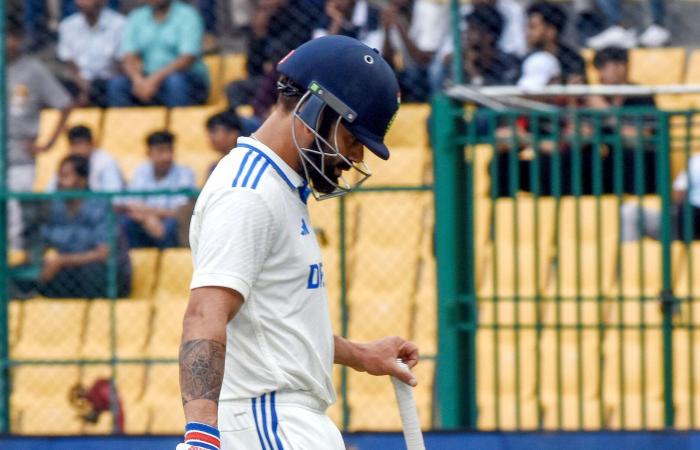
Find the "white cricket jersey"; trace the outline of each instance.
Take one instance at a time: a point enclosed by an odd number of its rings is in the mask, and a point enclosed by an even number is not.
[[[190,233],[194,270],[191,289],[207,286],[220,286],[235,290],[243,296],[244,304],[227,326],[227,340],[225,370],[220,401],[250,399],[271,391],[300,391],[312,395],[328,406],[336,400],[331,375],[334,356],[334,343],[324,283],[320,248],[310,223],[306,200],[308,196],[305,180],[270,149],[255,139],[242,137],[235,148],[217,165],[200,194],[192,218]]]

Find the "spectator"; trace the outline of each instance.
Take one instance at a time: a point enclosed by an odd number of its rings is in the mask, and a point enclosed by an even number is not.
[[[528,22],[528,42],[531,52],[523,62],[523,77],[531,77],[534,81],[538,74],[540,82],[551,81],[555,76],[556,70],[554,60],[543,53],[547,53],[558,59],[560,75],[556,76],[562,84],[585,84],[585,64],[578,52],[562,42],[562,34],[566,26],[567,18],[565,13],[560,6],[547,2],[539,2],[531,5],[527,10]]]
[[[652,22],[638,37],[633,29],[625,29],[622,25],[622,13],[620,0],[596,0],[597,5],[604,15],[608,27],[603,31],[587,40],[587,46],[597,50],[611,46],[616,46],[629,49],[640,44],[647,47],[659,47],[665,45],[670,41],[671,35],[670,31],[663,26],[665,15],[665,0],[649,0]]]
[[[228,110],[216,114],[210,117],[207,121],[206,126],[211,146],[216,152],[220,154],[220,159],[224,157],[232,149],[236,147],[238,138],[242,135],[242,127],[241,122],[234,111]],[[219,161],[213,163],[208,172],[210,175],[215,168]]]
[[[110,250],[109,201],[99,198],[56,200],[51,203],[49,219],[41,232],[46,247],[56,250],[47,252],[45,256],[37,289],[40,294],[49,297],[74,298],[89,298],[104,297],[108,295],[108,261]],[[63,191],[83,191],[88,189],[89,163],[85,157],[71,154],[61,162],[58,175],[58,190]],[[131,267],[125,242],[117,238],[117,296],[127,296],[130,290]]]
[[[30,49],[37,49],[45,44],[51,36],[46,24],[47,0],[25,0],[23,9],[24,17],[24,24],[28,31],[30,44]],[[62,20],[77,12],[77,4],[78,0],[61,0],[60,19]],[[116,11],[119,10],[120,0],[108,0],[109,7]]]
[[[498,41],[498,48],[505,53],[514,55],[521,58],[527,53],[526,26],[526,17],[525,10],[521,3],[516,0],[475,0],[470,3],[462,5],[459,12],[465,17],[478,5],[494,6],[501,15],[504,21],[503,30]],[[441,80],[442,68],[453,51],[453,40],[450,30],[451,24],[447,21],[440,24],[436,23],[432,27],[435,34],[439,30],[443,30],[442,42],[430,67],[431,89],[436,90],[442,89]],[[441,16],[446,20],[450,15],[445,2]],[[468,25],[465,20],[461,25],[466,28],[461,30],[466,34]]]
[[[313,25],[320,13],[313,4],[304,0],[259,0],[251,21],[247,61],[248,79],[233,82],[227,86],[226,92],[230,107],[234,109],[243,104],[253,104],[255,118],[260,119],[265,117],[277,98],[276,83],[278,76],[275,68],[278,62],[292,50],[311,38]]]
[[[430,91],[428,77],[428,69],[437,49],[437,43],[434,37],[434,31],[427,28],[424,23],[425,17],[423,17],[426,2],[422,0],[392,0],[382,11],[381,18],[382,44],[380,48],[385,59],[395,68],[402,93],[402,100],[409,102],[413,101],[424,102],[428,100]],[[403,67],[396,67],[399,61]]]
[[[600,126],[603,137],[617,137],[621,135],[623,167],[636,167],[641,152],[644,193],[655,193],[656,153],[656,145],[648,139],[656,133],[657,118],[655,114],[644,114],[643,108],[652,109],[656,107],[654,97],[650,95],[640,96],[630,96],[616,95],[614,96],[588,96],[587,106],[593,109],[607,110],[624,107],[636,109],[634,113],[609,115],[601,118]],[[601,83],[608,85],[622,85],[631,84],[629,79],[628,52],[625,48],[611,47],[596,52],[594,63]],[[613,165],[613,158],[604,158],[604,165],[606,190],[612,193],[613,185],[614,171],[622,169]],[[623,192],[638,193],[634,170],[622,170]],[[582,124],[587,135],[593,133],[590,120]]]
[[[690,158],[687,169],[679,174],[673,182],[671,220],[674,227],[673,237],[682,240],[700,240],[700,155],[696,154]],[[659,240],[661,227],[661,211],[656,208],[645,207],[634,201],[627,201],[621,205],[621,241],[634,241],[646,237]],[[685,217],[689,214],[691,229],[686,228]]]
[[[382,44],[382,35],[379,28],[380,22],[380,11],[373,7],[365,0],[326,0],[324,13],[316,24],[313,34],[313,39],[327,35],[342,35],[352,37],[361,41],[373,48],[380,48]]]
[[[206,68],[201,59],[203,27],[201,17],[193,7],[179,0],[147,0],[147,4],[129,13],[120,52],[124,74],[111,79],[108,84],[108,96],[110,106],[124,106],[161,104],[169,107],[186,106],[203,103],[208,95],[208,76]]]
[[[462,46],[464,53],[462,58],[463,68],[463,81],[468,84],[480,86],[485,85],[512,85],[516,83],[519,77],[520,69],[520,62],[517,56],[503,52],[497,45],[504,26],[504,21],[502,16],[495,7],[487,5],[476,5],[465,18],[467,24]],[[450,66],[446,64],[444,71],[449,74]]]
[[[87,126],[79,125],[70,129],[67,133],[70,154],[80,156],[88,159],[89,163],[89,171],[88,186],[91,191],[117,192],[123,190],[124,186],[123,178],[117,162],[107,151],[97,148],[95,144],[91,130]],[[57,186],[57,180],[54,178],[49,184],[47,191],[51,192],[55,190]]]
[[[117,55],[122,36],[125,20],[122,15],[105,7],[104,0],[76,0],[77,12],[62,21],[59,28],[58,58],[68,65],[70,77],[65,84],[76,100],[76,104],[80,106],[94,105],[103,107],[107,106],[107,82],[117,74],[118,64]]]
[[[22,53],[23,31],[18,22],[9,19],[6,28],[7,73],[8,153],[7,157],[8,169],[8,188],[12,191],[32,191],[35,174],[35,156],[52,147],[64,126],[71,107],[71,100],[69,95],[45,65],[37,59]],[[21,248],[25,218],[18,202],[13,200],[8,202],[8,239],[12,248]],[[39,146],[36,141],[38,133],[39,121],[41,109],[46,107],[56,108],[61,111],[60,119],[50,131],[48,142]]]
[[[128,238],[130,247],[173,247],[178,245],[177,233],[178,223],[176,218],[178,209],[188,204],[188,197],[184,195],[160,195],[156,196],[140,197],[125,201],[124,205],[118,208],[124,213],[121,221]],[[147,141],[149,162],[143,164],[137,168],[128,187],[129,191],[151,191],[195,189],[195,175],[191,169],[174,163],[174,136],[168,131],[158,131],[148,136]]]

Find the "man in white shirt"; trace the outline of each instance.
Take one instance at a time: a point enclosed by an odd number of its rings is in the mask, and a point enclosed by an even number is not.
[[[75,97],[79,106],[86,106],[90,105],[107,106],[106,91],[107,81],[118,73],[118,52],[125,23],[125,17],[105,6],[105,0],[76,0],[78,12],[64,19],[59,26],[59,40],[57,50],[58,58],[68,66],[70,77],[66,82],[67,87]]]
[[[675,228],[673,236],[681,240],[695,240],[700,239],[700,155],[696,154],[689,159],[687,169],[678,174],[673,183],[672,199],[673,204],[671,220]],[[661,225],[661,212],[658,208],[646,207],[641,205],[635,200],[625,202],[621,206],[621,241],[635,241],[647,236],[656,240],[660,239]],[[686,215],[689,215],[692,229],[686,229]]]
[[[375,375],[393,375],[412,386],[417,383],[411,372],[395,364],[400,357],[412,368],[418,361],[418,347],[398,336],[358,344],[332,334],[325,287],[323,262],[306,204],[311,192],[318,200],[342,194],[357,187],[346,182],[342,173],[351,170],[363,181],[371,173],[363,162],[365,146],[383,160],[390,157],[383,139],[398,108],[398,82],[389,65],[375,51],[355,39],[342,36],[326,36],[306,42],[279,62],[278,105],[251,138],[240,138],[237,147],[221,160],[200,194],[192,218],[190,237],[194,267],[189,304],[185,314],[180,359],[180,384],[186,419],[185,441],[177,450],[265,450],[270,449],[345,450],[341,434],[324,412],[336,399],[331,376],[333,362]]]

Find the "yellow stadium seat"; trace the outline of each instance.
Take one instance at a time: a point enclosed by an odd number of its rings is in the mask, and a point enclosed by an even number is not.
[[[349,290],[349,301],[354,303],[358,299],[371,299],[373,295],[380,295],[409,297],[415,293],[419,256],[417,247],[391,248],[384,248],[368,244],[359,246],[353,261],[352,275],[347,277]]]
[[[554,236],[554,204],[551,198],[534,199],[530,197],[520,197],[516,199],[497,199],[494,209],[492,231],[492,241],[484,259],[484,277],[479,283],[478,293],[480,297],[501,296],[532,296],[542,291],[546,285],[551,257],[550,251]]]
[[[534,396],[518,397],[509,394],[499,396],[497,400],[492,397],[481,399],[477,402],[478,415],[477,426],[479,430],[488,431],[517,431],[534,430],[539,428],[538,421],[538,416],[539,406]]]
[[[164,301],[156,302],[156,310],[153,322],[153,331],[151,335],[148,350],[148,355],[153,358],[177,358],[181,341],[182,329],[182,323],[187,303],[187,297],[174,297]]]
[[[151,414],[149,408],[143,401],[146,380],[147,366],[143,364],[126,364],[122,363],[117,366],[116,371],[116,386],[123,404],[125,415],[125,429],[126,433],[135,434],[146,434]]]
[[[700,243],[692,242],[688,248],[683,244],[677,244],[682,250],[678,251],[684,256],[674,261],[673,269],[675,277],[674,284],[674,294],[678,297],[684,300],[683,305],[694,305],[697,300],[700,299]],[[696,317],[700,318],[696,313],[690,318],[694,321]]]
[[[400,107],[394,121],[389,129],[385,140],[390,149],[397,147],[410,147],[422,149],[427,149],[429,143],[427,129],[427,121],[430,114],[430,104],[413,103],[415,104],[405,104]]]
[[[182,406],[179,382],[179,369],[177,364],[152,364],[148,370],[146,387],[144,395],[144,403],[150,408],[151,419],[149,432],[155,434],[181,434],[185,424],[184,412]]]
[[[600,336],[598,330],[592,329],[578,330],[566,329],[558,331],[551,329],[544,329],[540,339],[540,395],[547,414],[545,414],[545,428],[550,429],[594,429],[600,426],[603,406],[598,401],[600,390],[601,355]],[[584,408],[584,413],[579,415],[579,402]],[[595,411],[596,404],[600,411]]]
[[[375,377],[363,372],[358,372],[352,370],[348,372],[348,403],[350,411],[349,431],[399,431],[401,427],[401,422],[390,377]]]
[[[8,305],[8,328],[9,326],[8,334],[9,344],[12,349],[20,337],[20,330],[23,314],[23,308],[24,302],[19,300],[11,300]]]
[[[162,251],[160,265],[157,281],[156,290],[156,297],[168,300],[172,298],[179,299],[189,297],[189,286],[191,279],[193,267],[190,248],[172,248]]]
[[[7,263],[9,267],[21,265],[26,263],[28,259],[27,252],[23,250],[19,249],[9,249],[7,257]]]
[[[209,105],[217,105],[224,102],[223,69],[223,63],[221,55],[213,54],[215,55],[207,55],[202,58],[208,70],[209,76],[209,89],[210,87],[209,97],[207,103]]]
[[[133,268],[132,275],[132,286],[130,294],[130,298],[148,298],[152,296],[156,285],[156,279],[160,253],[158,249],[154,248],[137,248],[129,250],[130,260]]]
[[[396,147],[391,147],[391,157],[389,162],[383,160],[368,151],[365,151],[364,159],[372,174],[363,185],[367,187],[386,186],[417,186],[425,184],[427,179],[427,171],[429,168],[429,153],[419,147]]]
[[[660,242],[647,239],[635,242],[626,242],[621,244],[618,265],[618,278],[615,286],[612,291],[614,296],[658,298],[662,288],[662,248]],[[672,245],[671,260],[677,262],[681,256],[681,245]]]
[[[81,108],[72,110],[67,120],[64,130],[59,137],[53,147],[46,152],[38,155],[36,163],[36,173],[34,187],[35,191],[43,191],[57,172],[59,162],[68,154],[68,141],[65,133],[70,127],[78,125],[85,125],[91,129],[96,142],[99,142],[101,131],[102,110],[98,108]],[[60,111],[53,109],[46,109],[41,112],[37,142],[41,144],[46,144],[50,138],[53,131],[60,117]]]
[[[592,431],[597,431],[607,426],[607,417],[605,409],[599,398],[593,399],[583,399],[574,395],[564,395],[560,398],[543,400],[542,405],[543,427],[546,430],[558,430],[575,431],[579,430]]]
[[[222,156],[211,149],[206,128],[206,121],[214,114],[218,112],[223,108],[207,106],[204,107],[184,107],[171,109],[170,114],[169,128],[176,136],[176,159],[179,163],[191,167],[196,173],[198,186],[202,186],[207,179],[210,166]]]
[[[229,54],[223,56],[223,85],[224,90],[228,84],[233,81],[243,80],[247,78],[247,58],[245,54],[239,53]]]
[[[681,48],[635,48],[630,51],[630,70],[629,77],[632,82],[645,85],[674,84],[680,84],[684,78],[685,62],[685,49]]]
[[[363,341],[378,339],[388,335],[409,336],[413,307],[412,298],[399,294],[393,295],[389,294],[377,293],[367,290],[364,296],[351,291],[349,297],[349,337],[354,340]]]
[[[607,243],[608,239],[617,240],[619,224],[619,206],[617,198],[612,196],[603,196],[599,197],[589,196],[581,197],[565,197],[561,199],[559,207],[559,225],[558,232],[561,241],[599,243]]]
[[[653,429],[663,426],[663,382],[661,357],[663,353],[661,328],[650,328],[641,332],[637,329],[611,329],[606,332],[603,348],[603,355],[605,362],[603,373],[603,389],[606,406],[611,412],[610,426],[615,429]]]
[[[35,365],[14,367],[11,372],[12,381],[11,403],[12,415],[14,421],[11,425],[11,432],[19,434],[42,435],[75,434],[80,433],[82,426],[81,422],[77,417],[77,412],[70,403],[69,398],[70,390],[79,383],[79,370],[77,366],[67,365]]]
[[[85,338],[81,352],[83,357],[89,359],[109,359],[112,355],[112,308],[114,308],[114,322],[116,326],[116,342],[114,348],[118,357],[123,358],[141,358],[145,357],[146,346],[150,332],[152,313],[152,306],[149,300],[118,300],[113,306],[110,300],[93,300],[89,307]]]
[[[674,426],[683,429],[696,429],[700,423],[700,383],[697,379],[700,375],[700,358],[696,355],[700,347],[700,334],[695,330],[685,328],[673,330],[673,384],[674,402],[676,409]]]
[[[537,426],[537,416],[535,402],[537,356],[536,349],[537,339],[535,329],[524,329],[520,330],[506,329],[495,330],[491,328],[480,328],[477,333],[477,400],[479,412],[479,427],[485,429],[530,429]]]
[[[476,197],[486,197],[490,195],[491,186],[490,181],[490,164],[493,157],[493,147],[490,145],[476,145],[465,148],[465,159],[473,162],[473,169],[474,191]]]
[[[138,165],[146,161],[147,155],[146,137],[152,132],[166,130],[167,116],[167,109],[162,107],[134,107],[132,108],[113,108],[106,110],[104,117],[104,123],[101,143],[101,147],[115,156],[128,180]]]
[[[584,60],[586,65],[586,75],[588,84],[599,84],[599,80],[598,73],[593,63],[595,53],[594,49],[584,48],[579,51]]]
[[[431,200],[431,194],[426,192],[384,192],[382,193],[363,193],[356,196],[359,203],[357,239],[357,246],[358,250],[365,243],[372,243],[384,247],[412,247],[418,244],[426,225],[426,210]]]
[[[11,353],[13,358],[58,359],[68,359],[78,357],[87,310],[88,301],[82,300],[52,300],[34,299],[25,302],[23,309],[23,315],[20,327],[20,338]]]
[[[423,257],[419,266],[418,285],[415,297],[415,315],[412,321],[412,339],[418,344],[422,354],[430,355],[437,353],[437,336],[438,322],[437,309],[438,305],[437,296],[436,270],[434,258]]]

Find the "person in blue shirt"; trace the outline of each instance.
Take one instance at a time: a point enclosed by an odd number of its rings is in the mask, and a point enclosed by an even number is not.
[[[178,247],[178,211],[189,203],[189,198],[185,195],[154,195],[152,196],[134,196],[122,201],[118,209],[122,214],[120,221],[129,241],[130,247]],[[165,191],[192,190],[197,187],[193,170],[188,167],[174,163],[174,135],[167,131],[157,131],[147,137],[147,144],[149,161],[138,166],[127,188],[128,191]]]
[[[39,293],[47,297],[72,298],[89,298],[104,297],[108,295],[108,259],[110,255],[110,239],[111,233],[109,215],[110,202],[102,197],[82,199],[56,200],[51,203],[48,220],[41,230],[44,245],[49,249],[44,258],[40,276],[36,287]],[[88,191],[89,162],[86,157],[71,154],[60,163],[58,175],[58,190],[63,191]],[[129,295],[131,282],[131,267],[126,244],[117,231],[117,296],[122,297]]]
[[[108,81],[108,105],[115,107],[142,105],[188,106],[203,103],[207,100],[209,83],[207,70],[201,59],[203,32],[203,25],[201,17],[195,8],[179,0],[147,0],[148,4],[136,9],[129,14],[120,49],[123,73]]]

